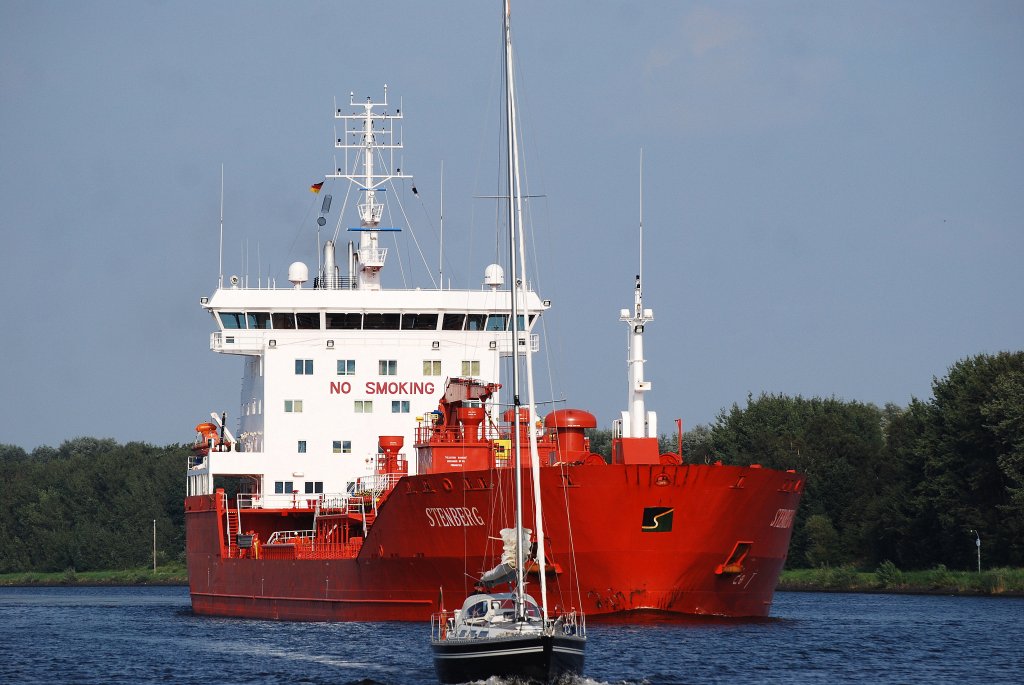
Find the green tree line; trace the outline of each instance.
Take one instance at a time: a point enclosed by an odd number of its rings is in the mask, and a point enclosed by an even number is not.
[[[179,445],[158,447],[136,442],[121,445],[110,439],[81,438],[66,441],[58,448],[40,447],[27,454],[21,447],[0,444],[0,573],[73,570],[80,571],[124,569],[152,564],[153,523],[156,519],[158,562],[184,559],[184,474],[189,450]]]
[[[932,384],[932,398],[882,407],[840,399],[763,394],[721,411],[713,424],[689,429],[682,440],[686,462],[759,463],[768,467],[798,470],[806,475],[805,491],[795,525],[788,566],[793,567],[852,565],[871,570],[887,560],[904,569],[925,569],[941,564],[966,570],[975,564],[974,529],[982,536],[985,566],[1024,566],[1024,351],[961,359]],[[0,572],[123,569],[150,564],[153,520],[157,522],[158,562],[184,557],[184,472],[188,449],[180,444],[163,447],[78,437],[55,448],[42,446],[29,453],[18,447],[0,444]],[[593,451],[609,454],[610,431],[590,431]],[[662,450],[676,452],[677,436],[663,436]]]

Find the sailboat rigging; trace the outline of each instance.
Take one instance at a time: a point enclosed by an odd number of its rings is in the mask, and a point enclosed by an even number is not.
[[[500,531],[505,548],[499,565],[481,577],[481,586],[488,588],[515,577],[510,593],[484,593],[468,596],[461,609],[449,616],[443,611],[432,619],[432,645],[436,673],[441,683],[455,683],[497,676],[510,676],[548,683],[566,674],[582,673],[586,640],[584,616],[572,610],[552,619],[548,611],[543,515],[540,486],[540,459],[538,451],[531,345],[520,337],[520,326],[529,320],[529,308],[519,291],[526,285],[525,249],[512,50],[509,1],[504,1],[505,116],[508,196],[509,263],[512,276],[510,303],[512,422],[512,450],[514,462],[514,528]],[[533,498],[534,530],[524,527],[522,440],[527,437]],[[526,592],[527,549],[539,572],[540,604]],[[524,409],[521,394],[520,356],[525,364],[527,403]],[[535,532],[536,543],[531,547],[530,540]]]

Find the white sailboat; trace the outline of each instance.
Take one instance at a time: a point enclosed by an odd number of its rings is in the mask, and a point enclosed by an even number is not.
[[[552,617],[547,603],[543,518],[540,490],[540,470],[536,431],[520,429],[534,424],[536,418],[530,345],[525,345],[520,353],[512,355],[513,434],[515,525],[500,532],[505,547],[500,564],[480,577],[480,585],[486,588],[512,581],[511,592],[473,594],[466,598],[461,608],[450,615],[443,611],[433,617],[431,642],[436,673],[441,683],[458,683],[498,676],[548,683],[568,674],[579,674],[583,671],[586,636],[584,615],[571,611]],[[509,246],[509,260],[514,283],[511,292],[511,332],[514,350],[521,322],[530,321],[530,312],[518,284],[527,284],[522,223],[522,209],[509,2],[504,0],[505,81]],[[528,435],[534,511],[533,529],[525,527],[523,517],[523,476],[521,439]],[[540,603],[526,592],[526,563],[535,563],[539,569]],[[522,385],[520,358],[525,362],[527,405],[522,407],[520,392]],[[536,544],[529,544],[535,531]]]

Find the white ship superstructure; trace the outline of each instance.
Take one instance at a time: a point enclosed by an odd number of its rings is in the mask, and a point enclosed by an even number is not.
[[[409,178],[391,167],[394,151],[403,145],[394,135],[392,119],[401,118],[401,113],[376,112],[384,103],[353,103],[362,110],[348,115],[336,108],[336,118],[352,126],[335,144],[346,152],[345,163],[327,178],[349,181],[359,196],[357,240],[349,243],[345,261],[339,266],[333,239],[321,246],[319,274],[310,284],[306,265],[297,261],[289,267],[290,287],[246,287],[244,279],[233,277],[200,303],[213,316],[217,329],[211,336],[212,351],[245,357],[236,435],[230,451],[215,451],[194,460],[188,474],[188,495],[212,494],[216,476],[241,477],[243,489],[264,499],[349,492],[358,479],[372,476],[380,435],[402,436],[410,449],[417,416],[426,416],[437,406],[449,377],[469,377],[497,383],[502,356],[510,355],[510,293],[500,266],[487,265],[479,289],[384,289],[380,279],[388,251],[379,244],[380,232],[400,230],[380,226],[383,206],[379,198],[395,178]],[[548,304],[527,288],[519,290],[531,319],[518,325],[520,347],[539,348],[538,337],[530,332]]]

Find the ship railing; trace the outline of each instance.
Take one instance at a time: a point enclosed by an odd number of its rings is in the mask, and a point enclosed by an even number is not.
[[[431,441],[457,444],[467,442],[463,427],[453,427],[445,428],[423,424],[416,427],[415,442],[420,443],[427,443]],[[468,444],[478,444],[484,441],[499,439],[505,434],[498,426],[487,425],[482,428],[482,434],[474,440],[470,440]]]
[[[359,258],[360,263],[366,266],[375,266],[379,267],[385,264],[388,248],[363,248],[358,250]]]
[[[270,545],[275,544],[283,544],[287,542],[294,542],[298,540],[312,541],[315,537],[315,531],[311,529],[308,530],[274,531],[268,539],[266,544]]]
[[[266,329],[228,329],[211,333],[210,342],[210,350],[217,352],[228,352],[243,353],[262,349],[268,332]]]
[[[446,640],[449,632],[454,630],[457,610],[451,610],[447,611],[434,612],[431,617],[431,639],[434,641]]]
[[[290,493],[263,494],[259,493],[241,493],[236,496],[238,509],[315,509],[319,503],[320,509],[333,508],[346,508],[347,495],[339,493],[327,493],[305,494],[297,492]]]
[[[315,530],[293,530],[291,531],[275,531],[262,547],[262,557],[269,559],[289,558],[304,559],[318,559],[351,558],[357,556],[362,546],[363,538],[354,538],[346,542],[318,540]]]
[[[523,356],[526,352],[527,343],[531,353],[539,352],[539,334],[531,334],[527,335],[520,333],[519,337],[518,354]],[[512,345],[511,340],[507,337],[503,337],[498,340],[497,346],[499,353],[503,356],[512,356]]]
[[[558,618],[556,625],[561,629],[562,634],[569,635],[585,636],[586,633],[585,616],[586,615],[573,609],[563,613]]]
[[[375,498],[379,497],[385,492],[393,488],[406,473],[396,472],[398,473],[387,473],[370,475],[361,478],[360,483],[369,497]]]

